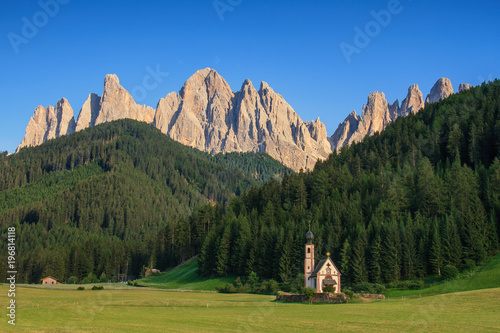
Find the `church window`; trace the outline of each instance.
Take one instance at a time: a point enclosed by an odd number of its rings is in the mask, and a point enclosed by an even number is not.
[[[309,247],[307,250],[307,253],[311,253],[311,249]]]

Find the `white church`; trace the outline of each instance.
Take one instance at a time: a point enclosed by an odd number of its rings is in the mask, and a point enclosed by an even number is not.
[[[305,287],[311,287],[315,289],[317,293],[322,293],[325,286],[332,285],[335,293],[341,293],[341,274],[330,257],[330,253],[327,253],[327,258],[320,261],[315,267],[314,250],[314,243],[313,245],[314,235],[310,230],[306,233],[305,258],[304,265]]]

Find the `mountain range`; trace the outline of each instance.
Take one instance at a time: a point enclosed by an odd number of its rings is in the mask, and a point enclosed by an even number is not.
[[[437,81],[424,101],[423,96],[417,84],[410,86],[406,97],[399,106],[398,100],[389,105],[383,93],[375,92],[371,93],[359,116],[353,110],[339,126],[332,136],[328,137],[325,125],[319,119],[304,122],[282,96],[274,91],[266,82],[261,82],[258,91],[248,79],[244,81],[240,90],[234,93],[226,80],[213,69],[207,68],[198,71],[188,79],[178,93],[172,92],[158,102],[156,108],[137,104],[129,92],[120,85],[118,77],[114,74],[106,74],[102,96],[91,93],[83,104],[76,121],[73,110],[67,99],[63,98],[53,107],[38,106],[28,124],[25,136],[17,149],[39,145],[46,141],[106,122],[128,118],[148,123],[178,142],[212,154],[232,152],[264,152],[293,170],[312,169],[317,161],[326,159],[332,151],[339,151],[343,147],[362,140],[366,136],[379,132],[398,117],[416,113],[426,105],[450,96],[454,92],[450,79],[442,78]],[[459,91],[471,88],[469,84],[461,84]]]

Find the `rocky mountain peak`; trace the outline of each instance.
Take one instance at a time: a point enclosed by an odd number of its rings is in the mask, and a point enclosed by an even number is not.
[[[448,78],[439,78],[432,88],[430,92],[427,96],[425,102],[425,104],[433,103],[445,98],[446,98],[454,93],[454,91],[451,82]]]
[[[471,89],[473,87],[469,84],[465,83],[461,83],[459,86],[459,92],[460,92]]]
[[[118,76],[115,74],[108,74],[105,76],[104,85],[106,91],[106,88],[116,87],[120,86]]]
[[[80,111],[78,118],[76,128],[76,132],[86,128],[94,126],[100,110],[101,108],[101,97],[94,93],[90,93],[83,105]]]
[[[52,106],[44,107],[40,105],[36,108],[34,114],[30,120],[26,129],[26,133],[22,141],[15,151],[18,151],[24,147],[35,146],[39,145],[48,140],[56,138],[64,135],[71,134],[75,131],[76,125],[73,114],[73,109],[66,98],[61,98],[56,104],[55,108]]]
[[[269,86],[267,82],[263,81],[262,80],[260,85],[259,92],[265,92],[263,91],[274,93],[273,89]]]
[[[71,106],[66,98],[61,98],[57,103],[55,109],[55,113],[57,124],[56,130],[55,137],[59,137],[59,136],[71,134],[75,132],[76,124],[74,117],[73,110]]]
[[[422,93],[419,88],[418,84],[412,84],[408,89],[407,96],[403,101],[400,108],[399,113],[398,111],[399,116],[406,116],[411,113],[415,114],[421,109],[425,106]]]
[[[114,74],[109,74],[105,76],[104,84],[104,88],[100,103],[100,109],[94,125],[115,120],[128,118],[153,124],[155,111],[150,107],[142,105],[137,105],[128,91],[120,85],[118,77]]]
[[[362,114],[362,120],[360,126],[366,130],[366,135],[372,135],[383,130],[391,120],[389,112],[389,106],[385,97],[385,94],[376,91],[368,95],[367,104],[363,107]],[[360,140],[356,140],[357,143]]]
[[[178,93],[172,92],[159,100],[155,109],[136,103],[128,91],[121,86],[117,74],[106,74],[102,96],[90,93],[81,109],[76,124],[70,103],[63,98],[53,107],[37,107],[27,127],[25,136],[18,148],[38,145],[49,139],[72,133],[107,121],[128,118],[149,123],[180,143],[211,153],[259,151],[264,152],[296,171],[313,168],[317,160],[326,159],[333,149],[339,151],[343,147],[382,130],[398,117],[418,112],[424,105],[421,91],[416,84],[409,87],[407,95],[399,107],[398,99],[389,105],[383,92],[374,91],[370,93],[359,117],[355,111],[348,115],[332,136],[328,139],[325,125],[318,119],[304,122],[282,96],[274,91],[267,82],[261,81],[258,92],[248,78],[243,82],[240,91],[233,92],[226,80],[213,69],[206,68],[198,71],[188,78]],[[429,103],[453,94],[453,89],[448,79],[441,78],[436,83],[427,97]],[[462,84],[459,89],[467,89],[471,86]]]
[[[392,103],[394,104],[389,104],[389,114],[391,121],[393,121],[398,117],[398,113],[400,108],[399,107],[399,100],[397,99]]]

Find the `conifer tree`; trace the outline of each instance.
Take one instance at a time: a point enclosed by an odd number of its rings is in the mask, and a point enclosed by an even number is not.
[[[429,259],[432,267],[433,273],[438,274],[440,277],[443,264],[444,260],[442,244],[441,243],[441,239],[437,222],[435,222],[432,231],[430,247],[429,254]]]

